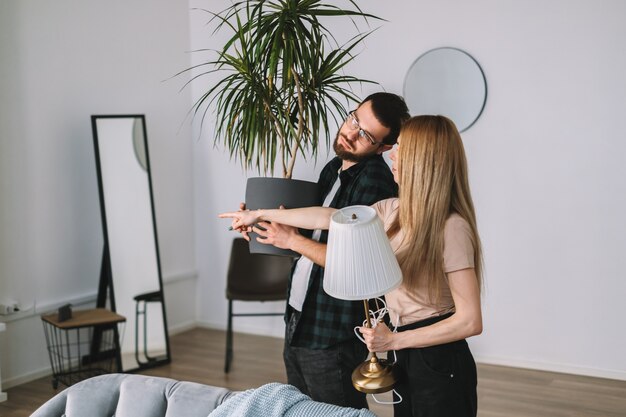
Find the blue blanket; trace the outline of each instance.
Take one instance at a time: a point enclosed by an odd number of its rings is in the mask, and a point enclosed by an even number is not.
[[[260,417],[264,416],[308,417],[377,417],[372,412],[366,409],[360,409],[348,408],[314,401],[293,386],[279,383],[269,383],[258,388],[245,391],[230,398],[210,413],[208,417]]]

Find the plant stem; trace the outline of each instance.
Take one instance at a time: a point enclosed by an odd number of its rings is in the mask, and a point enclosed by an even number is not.
[[[289,163],[288,169],[286,173],[284,173],[284,178],[291,178],[293,170],[297,156],[297,151],[302,138],[304,127],[305,111],[303,98],[301,86],[300,82],[299,77],[292,64],[290,70],[295,81],[298,99],[298,128],[297,133],[293,147],[290,151],[291,159]]]

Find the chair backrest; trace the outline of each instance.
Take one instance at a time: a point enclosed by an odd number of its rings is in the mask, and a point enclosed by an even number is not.
[[[294,260],[290,257],[264,254],[250,254],[247,240],[236,237],[233,241],[227,277],[226,298],[233,300],[264,301],[287,299],[287,288]]]

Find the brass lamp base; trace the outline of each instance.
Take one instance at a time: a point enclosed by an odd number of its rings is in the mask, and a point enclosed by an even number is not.
[[[372,357],[364,362],[355,369],[352,374],[352,383],[356,390],[368,394],[383,393],[392,390],[396,382],[396,379],[392,371],[392,367],[384,364],[380,362],[374,353]]]

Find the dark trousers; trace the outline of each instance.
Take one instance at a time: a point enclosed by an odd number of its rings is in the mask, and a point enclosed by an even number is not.
[[[466,341],[462,340],[455,342],[424,348],[416,348],[397,351],[397,361],[396,365],[399,379],[395,387],[396,391],[402,396],[402,402],[394,406],[394,417],[475,417],[477,413],[477,375],[475,362]],[[441,320],[447,316],[428,319],[398,328],[399,332],[426,326]]]
[[[290,344],[297,321],[297,316],[292,314],[287,324],[284,350],[283,355],[287,373],[288,383],[297,387],[300,391],[309,396],[314,400],[346,407],[361,408],[368,408],[366,395],[356,390],[352,385],[351,376],[354,369],[366,359],[368,352],[364,344],[357,339],[347,341],[325,349],[318,350],[292,346]]]

